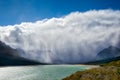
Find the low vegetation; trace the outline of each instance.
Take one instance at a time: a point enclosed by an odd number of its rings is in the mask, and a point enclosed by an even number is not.
[[[120,60],[116,61],[115,61],[105,64],[101,65],[101,67],[91,69],[83,71],[78,71],[75,73],[63,79],[64,80],[120,80]]]
[[[113,66],[120,67],[120,60],[116,61],[113,61],[106,64],[100,65],[103,66]]]

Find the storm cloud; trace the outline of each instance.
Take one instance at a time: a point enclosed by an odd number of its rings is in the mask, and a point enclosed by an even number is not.
[[[93,10],[85,12],[73,12],[65,16],[59,17],[60,18],[55,18],[45,19],[34,22],[24,22],[20,24],[13,25],[3,26],[0,27],[0,40],[11,46],[13,48],[21,50],[21,56],[42,62],[51,63],[77,63],[86,62],[92,60],[94,60],[97,53],[106,48],[112,45],[113,46],[120,47],[120,11],[118,10],[113,10],[110,9],[106,10]]]

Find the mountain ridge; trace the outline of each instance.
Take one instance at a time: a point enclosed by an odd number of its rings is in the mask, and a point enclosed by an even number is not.
[[[97,55],[100,59],[104,59],[117,57],[120,56],[120,49],[114,46],[109,46],[109,47],[104,49],[97,54]]]
[[[95,64],[96,65],[106,63],[113,61],[115,61],[120,60],[120,49],[114,46],[109,46],[109,47],[104,49],[98,53],[96,57],[96,61],[91,61],[84,64]],[[117,55],[116,56],[116,54],[117,54]]]
[[[41,63],[36,61],[26,59],[22,57],[20,57],[20,55],[18,54],[20,54],[17,50],[12,48],[4,43],[0,41],[0,66],[17,66],[30,65],[36,65],[43,64],[45,63]]]

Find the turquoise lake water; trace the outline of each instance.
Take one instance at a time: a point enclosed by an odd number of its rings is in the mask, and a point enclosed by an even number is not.
[[[76,72],[77,71],[86,70],[84,69],[91,68],[87,66],[73,65],[40,65],[38,66],[26,66],[10,67],[1,67],[0,70],[0,80],[60,80],[65,77],[71,74]]]

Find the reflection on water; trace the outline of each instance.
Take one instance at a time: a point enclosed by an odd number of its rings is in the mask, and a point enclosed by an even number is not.
[[[89,68],[90,68],[90,66],[86,66],[74,65],[40,65],[38,66],[26,66],[10,67],[4,67],[0,68],[0,80],[60,80],[65,77],[79,70],[83,70]]]

